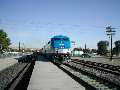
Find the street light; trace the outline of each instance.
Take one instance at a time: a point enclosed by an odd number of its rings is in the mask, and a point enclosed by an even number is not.
[[[114,33],[117,31],[111,29],[116,29],[111,27],[112,26],[107,26],[106,29],[107,36],[109,36],[111,43],[111,48],[110,52],[111,50],[110,55],[110,60],[112,61],[113,54],[112,49],[112,36],[116,34]]]

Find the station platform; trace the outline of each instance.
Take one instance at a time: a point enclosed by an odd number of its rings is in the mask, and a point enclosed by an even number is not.
[[[46,61],[36,61],[33,72],[32,73],[32,74],[27,90],[85,90],[85,88],[78,83],[65,73],[56,66],[51,63],[52,62]]]

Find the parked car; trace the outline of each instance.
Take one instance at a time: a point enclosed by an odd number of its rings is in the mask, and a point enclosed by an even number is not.
[[[85,53],[80,56],[83,58],[90,58],[92,56],[89,54]]]

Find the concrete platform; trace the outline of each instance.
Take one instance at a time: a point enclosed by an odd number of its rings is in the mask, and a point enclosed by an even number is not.
[[[15,58],[15,57],[11,58],[4,58],[0,59],[0,71],[1,71],[6,68],[18,62]],[[17,56],[17,58],[18,58],[18,57]]]
[[[65,73],[57,67],[50,62],[44,61],[36,61],[34,69],[30,80],[29,85],[27,89],[28,90],[85,90],[85,88],[78,83]]]

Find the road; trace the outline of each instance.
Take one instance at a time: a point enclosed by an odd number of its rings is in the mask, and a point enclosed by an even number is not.
[[[16,63],[17,63],[17,59],[15,59],[19,57],[11,57],[9,58],[4,58],[0,59],[0,71],[1,71],[6,68]]]

